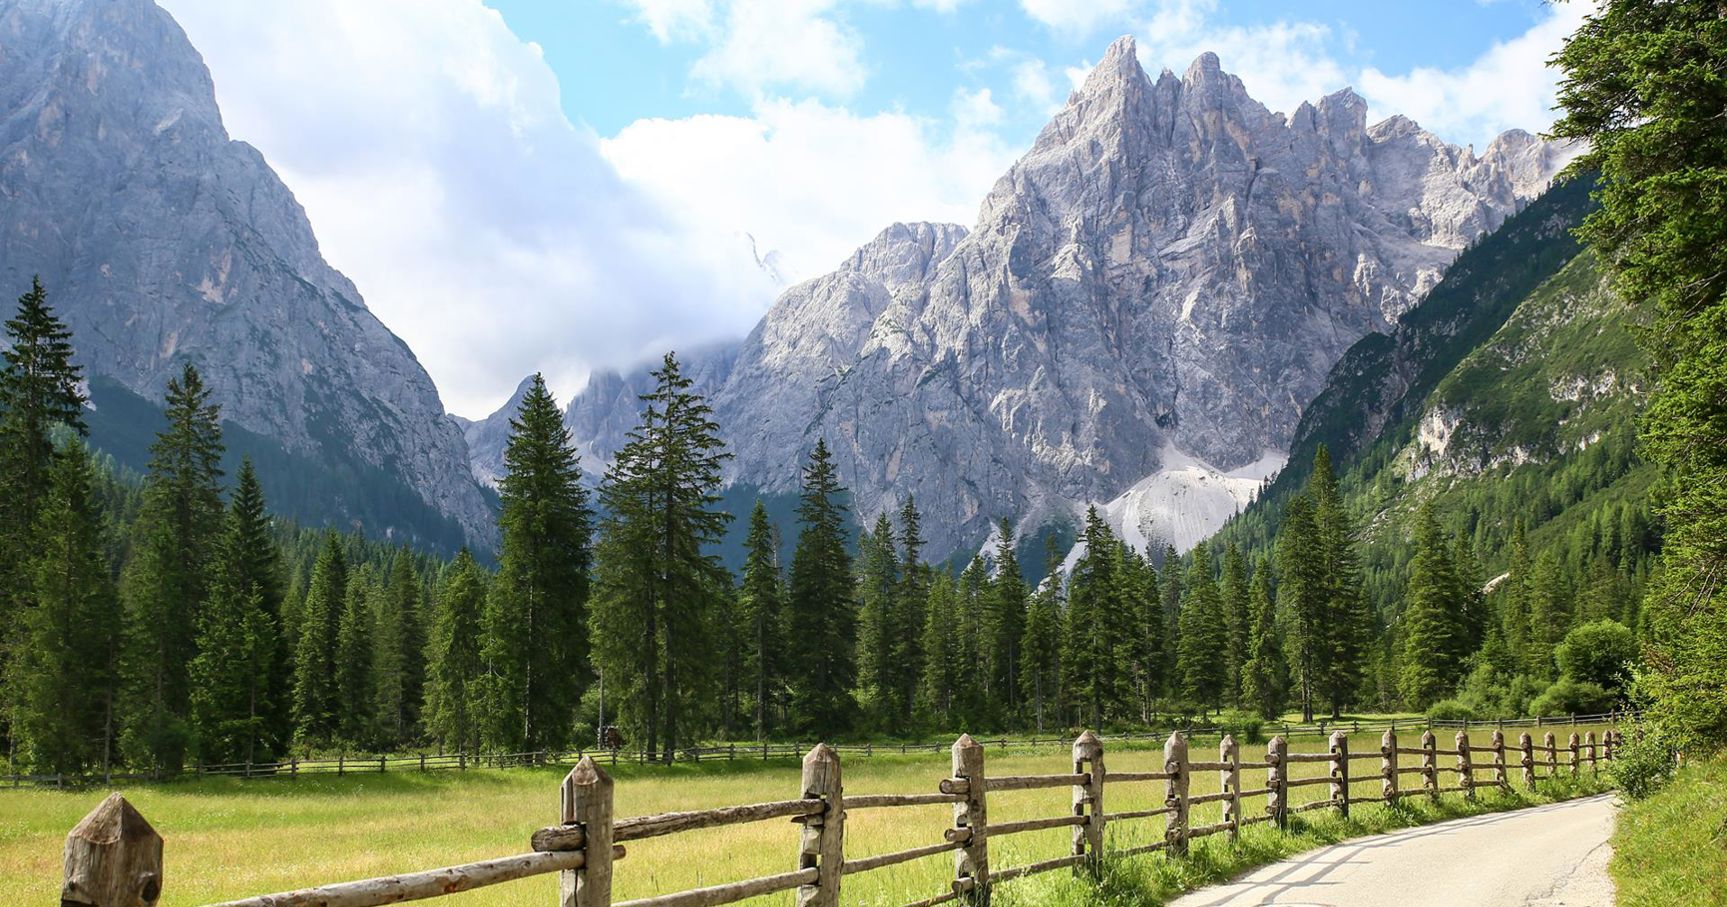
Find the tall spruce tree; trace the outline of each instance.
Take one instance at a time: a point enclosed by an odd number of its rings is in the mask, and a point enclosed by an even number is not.
[[[1263,719],[1272,720],[1281,715],[1288,693],[1288,666],[1283,653],[1276,607],[1271,590],[1270,565],[1262,560],[1254,571],[1250,606],[1253,617],[1249,640],[1249,656],[1242,669],[1242,703],[1257,712]]]
[[[1013,522],[1005,517],[998,525],[994,567],[995,571],[989,592],[988,627],[990,658],[990,696],[1004,718],[1017,719],[1019,712],[1020,676],[1028,594],[1016,552],[1017,539]]]
[[[1037,730],[1043,732],[1048,721],[1059,720],[1062,675],[1060,657],[1063,637],[1062,578],[1059,572],[1060,563],[1052,549],[1045,580],[1030,598],[1021,650],[1022,658],[1021,691]]]
[[[857,707],[851,693],[856,681],[856,619],[851,560],[846,545],[849,508],[824,439],[818,441],[804,469],[798,513],[800,532],[792,563],[789,587],[790,636],[797,641],[791,661],[793,713],[803,729],[824,734],[847,730]]]
[[[296,738],[309,749],[329,746],[336,741],[341,705],[337,683],[337,663],[340,620],[344,609],[348,584],[347,560],[339,537],[333,532],[326,532],[312,572],[300,622],[300,630],[295,652],[295,679],[292,708]]]
[[[1181,611],[1181,630],[1178,665],[1182,694],[1189,704],[1202,710],[1220,708],[1223,701],[1228,669],[1226,658],[1227,634],[1222,598],[1216,582],[1207,544],[1202,541],[1193,549],[1184,584]]]
[[[1177,668],[1179,637],[1179,616],[1182,594],[1182,566],[1180,556],[1172,545],[1166,547],[1163,553],[1158,582],[1163,623],[1161,676],[1169,679],[1163,685],[1165,692],[1175,692],[1179,682],[1174,679],[1179,676]]]
[[[424,716],[427,732],[443,749],[470,753],[479,750],[480,740],[476,681],[480,675],[482,663],[480,652],[481,616],[486,598],[486,575],[465,547],[445,569],[435,597],[425,656],[426,675]]]
[[[955,682],[960,669],[960,655],[956,633],[957,593],[953,577],[944,571],[934,573],[929,589],[921,644],[925,655],[917,697],[919,713],[927,722],[947,728],[958,717],[955,713]]]
[[[897,604],[894,632],[893,660],[898,667],[895,676],[898,687],[897,696],[904,709],[900,717],[906,723],[912,719],[925,657],[922,645],[924,629],[924,610],[929,599],[930,567],[922,561],[923,540],[921,531],[922,519],[913,498],[908,496],[900,510],[899,529],[900,562],[899,566],[900,586],[896,592]]]
[[[1220,589],[1226,641],[1225,650],[1226,673],[1225,688],[1225,699],[1232,704],[1244,704],[1241,694],[1244,666],[1250,657],[1251,633],[1254,618],[1250,587],[1244,559],[1238,546],[1232,540],[1225,549],[1222,583]]]
[[[1303,721],[1313,721],[1315,703],[1325,672],[1329,670],[1331,653],[1325,631],[1328,598],[1321,543],[1311,498],[1305,494],[1297,494],[1287,504],[1275,542],[1278,582],[1278,602],[1285,621],[1284,648],[1301,708]]]
[[[586,623],[591,555],[592,517],[576,451],[560,411],[540,374],[535,375],[514,416],[504,458],[505,474],[499,482],[501,546],[499,571],[489,590],[483,617],[482,656],[489,670],[490,715],[500,719],[486,724],[486,745],[511,750],[556,748],[570,742],[575,711],[590,670]]]
[[[1366,676],[1374,627],[1373,613],[1363,590],[1353,525],[1339,490],[1328,448],[1322,443],[1317,448],[1307,490],[1313,502],[1324,601],[1319,630],[1328,651],[1326,671],[1320,676],[1320,687],[1331,708],[1332,716],[1337,718],[1355,697]]]
[[[167,384],[166,426],[152,445],[143,506],[122,588],[127,614],[126,747],[134,763],[174,772],[183,764],[189,737],[190,666],[197,653],[196,638],[225,514],[220,495],[222,444],[218,406],[209,400],[210,392],[196,368],[189,363]]]
[[[350,573],[337,626],[335,669],[337,710],[337,734],[343,743],[363,748],[380,743],[375,704],[376,682],[373,639],[375,635],[379,602],[382,598],[381,585],[371,564],[364,564]]]
[[[662,759],[669,764],[694,723],[693,694],[703,688],[704,673],[711,669],[707,640],[732,581],[712,552],[730,519],[720,506],[721,468],[728,457],[707,401],[695,392],[673,353],[653,373],[656,389],[645,395],[642,419],[614,460],[601,491],[607,517],[601,528],[596,595],[590,618],[597,662],[610,686],[636,698],[634,721],[645,728],[648,750],[658,747]]]
[[[764,740],[776,729],[776,720],[782,709],[785,684],[785,625],[783,580],[779,566],[779,540],[762,501],[758,499],[753,507],[745,547],[744,575],[739,597],[739,606],[746,639],[744,669],[747,675],[756,740]]]
[[[1090,727],[1099,727],[1120,714],[1123,700],[1121,646],[1126,641],[1113,635],[1110,612],[1120,606],[1116,572],[1117,558],[1115,537],[1092,506],[1087,512],[1082,539],[1086,549],[1075,564],[1068,585],[1067,637],[1060,657],[1066,686],[1073,700],[1078,720]]]
[[[899,690],[894,649],[900,583],[897,545],[887,516],[884,512],[860,539],[858,588],[859,608],[859,668],[861,692],[871,708],[873,717],[880,726],[889,727],[905,710],[897,698]]]
[[[1430,502],[1423,506],[1419,516],[1402,621],[1403,646],[1399,687],[1404,703],[1421,711],[1453,690],[1461,677],[1460,640],[1465,631],[1459,587],[1449,551]]]
[[[41,772],[76,773],[107,769],[112,764],[116,724],[115,697],[121,628],[118,603],[106,558],[101,519],[92,495],[88,453],[75,441],[53,459],[46,496],[41,498],[26,573],[30,581],[31,605],[24,610],[16,658],[10,663],[7,690],[19,765]]]
[[[290,700],[286,653],[279,626],[281,599],[278,552],[272,539],[261,487],[249,457],[243,461],[216,554],[209,601],[200,619],[198,654],[191,667],[193,728],[199,758],[203,763],[272,762],[290,737],[286,722]]]

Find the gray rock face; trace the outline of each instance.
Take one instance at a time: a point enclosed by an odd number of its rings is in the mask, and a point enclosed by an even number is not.
[[[458,521],[472,542],[488,546],[496,528],[479,486],[468,473],[466,450],[458,423],[445,414],[434,385],[408,348],[368,311],[353,284],[324,261],[303,210],[255,149],[227,137],[207,69],[178,26],[149,0],[0,0],[0,278],[18,293],[39,273],[54,305],[73,329],[81,363],[149,399],[159,400],[167,379],[189,360],[202,370],[226,419],[325,463],[374,466],[400,478],[430,506]]]
[[[1500,136],[1482,155],[1444,143],[1402,116],[1369,126],[1363,99],[1347,89],[1283,116],[1254,101],[1210,53],[1182,74],[1147,78],[1130,38],[1122,38],[983,202],[976,228],[895,225],[831,274],[788,289],[743,345],[712,395],[735,454],[730,480],[778,493],[796,488],[801,458],[819,437],[827,440],[866,520],[913,494],[927,513],[933,557],[978,544],[994,519],[1013,515],[1025,525],[1070,517],[1088,502],[1108,503],[1136,541],[1200,537],[1221,521],[1283,457],[1300,414],[1343,352],[1368,332],[1385,331],[1433,285],[1462,248],[1540,193],[1563,160],[1563,152],[1519,131]],[[625,396],[608,380],[573,403],[575,433],[635,418],[609,409]]]

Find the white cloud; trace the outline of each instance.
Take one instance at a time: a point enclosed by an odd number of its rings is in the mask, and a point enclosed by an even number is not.
[[[801,280],[830,270],[854,250],[894,221],[938,220],[974,224],[978,205],[1017,152],[976,124],[948,130],[934,122],[893,111],[864,116],[816,101],[760,101],[749,116],[712,116],[638,121],[601,144],[606,155],[630,183],[677,206],[687,219],[709,231],[750,230],[765,248],[777,249],[785,256],[790,277]],[[966,94],[964,104],[987,119],[993,100]]]
[[[836,3],[831,0],[735,0],[728,7],[722,32],[715,44],[692,67],[691,74],[695,79],[755,96],[770,88],[798,88],[843,97],[851,95],[865,84],[866,71],[861,59],[863,39],[848,25],[834,15]]]
[[[1474,142],[1479,149],[1500,132],[1515,127],[1541,132],[1552,124],[1560,73],[1545,63],[1594,8],[1591,2],[1549,4],[1547,17],[1522,35],[1493,46],[1465,67],[1448,70],[1421,67],[1400,75],[1390,75],[1370,66],[1361,73],[1359,88],[1376,114],[1402,113],[1439,134],[1460,142]]]
[[[630,5],[636,9],[636,18],[650,30],[661,43],[690,38],[709,32],[713,26],[713,0],[629,0]]]
[[[752,325],[774,292],[737,236],[699,230],[668,215],[659,201],[621,180],[601,153],[597,137],[572,125],[561,112],[558,84],[536,45],[521,41],[479,0],[307,0],[275,4],[232,3],[227,0],[166,0],[210,65],[226,123],[234,135],[259,147],[307,210],[327,259],[354,279],[374,312],[415,350],[453,411],[481,416],[507,397],[522,374],[543,369],[562,395],[574,390],[596,364],[622,364],[677,344],[740,334]]]
[[[988,129],[999,124],[1005,116],[1002,108],[994,102],[991,89],[987,88],[972,90],[963,88],[956,89],[952,105],[952,115],[957,129],[965,131]]]
[[[1054,86],[1051,81],[1047,64],[1042,59],[1028,59],[1014,65],[1011,71],[1011,80],[1015,95],[1020,100],[1037,110],[1047,112],[1057,105],[1058,101]]]
[[[1136,5],[1135,0],[1020,0],[1021,6],[1028,17],[1053,30],[1074,37],[1086,37],[1106,23],[1124,20]]]
[[[1217,52],[1225,70],[1240,77],[1250,95],[1273,110],[1292,111],[1304,100],[1313,100],[1350,84],[1345,68],[1329,54],[1330,28],[1320,24],[1280,20],[1247,26],[1221,24],[1212,19],[1218,8],[1217,0],[1162,0],[1137,30],[1140,57],[1154,77],[1164,67],[1180,75],[1202,52]]]

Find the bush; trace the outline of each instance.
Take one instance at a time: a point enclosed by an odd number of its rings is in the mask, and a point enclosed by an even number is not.
[[[1431,719],[1442,721],[1475,720],[1478,716],[1468,705],[1457,699],[1446,699],[1435,703],[1427,709],[1426,716]]]
[[[1264,741],[1264,719],[1254,713],[1237,710],[1227,710],[1218,716],[1217,725],[1225,733],[1233,735],[1239,744],[1256,744]]]
[[[1595,684],[1609,691],[1619,691],[1625,687],[1628,668],[1638,656],[1638,647],[1631,629],[1611,619],[1601,619],[1572,628],[1555,650],[1555,657],[1564,679]]]
[[[1674,749],[1653,724],[1639,723],[1628,728],[1610,766],[1610,772],[1618,788],[1631,799],[1643,799],[1662,787],[1672,778],[1675,770]]]
[[[1531,704],[1530,709],[1535,715],[1544,716],[1587,715],[1604,713],[1614,709],[1618,698],[1598,683],[1563,678],[1550,686]]]

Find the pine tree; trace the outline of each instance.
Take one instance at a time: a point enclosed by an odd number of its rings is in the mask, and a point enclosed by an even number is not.
[[[800,533],[792,562],[789,589],[790,636],[797,641],[791,661],[793,701],[792,709],[798,723],[807,730],[827,734],[848,728],[856,708],[851,692],[856,680],[856,621],[851,562],[845,545],[849,510],[826,443],[819,439],[804,471],[798,514]]]
[[[1073,699],[1079,721],[1091,727],[1099,727],[1119,713],[1121,676],[1117,645],[1123,641],[1111,636],[1110,610],[1119,607],[1116,567],[1116,539],[1092,506],[1087,513],[1082,541],[1086,549],[1073,568],[1068,587],[1067,635],[1061,656],[1066,687]]]
[[[53,459],[47,495],[41,498],[28,565],[32,603],[25,611],[20,642],[7,687],[19,763],[41,772],[77,773],[110,767],[115,733],[115,684],[119,657],[120,612],[105,555],[100,517],[91,496],[91,474],[87,451],[76,441]]]
[[[947,728],[955,718],[955,681],[960,669],[960,656],[955,630],[957,592],[952,576],[945,572],[936,572],[930,585],[921,642],[925,657],[917,698],[919,712],[927,721]]]
[[[482,656],[488,669],[489,714],[501,720],[487,724],[485,745],[511,751],[552,748],[570,742],[574,714],[590,669],[586,623],[591,553],[592,517],[577,455],[561,414],[541,375],[536,373],[511,422],[511,434],[505,450],[505,474],[499,483],[501,544],[499,572],[489,591],[482,621]]]
[[[1181,608],[1181,630],[1178,664],[1182,695],[1191,704],[1203,710],[1219,708],[1222,703],[1228,667],[1226,660],[1227,633],[1221,596],[1213,572],[1207,544],[1202,541],[1194,548],[1184,584]]]
[[[669,764],[687,733],[684,722],[695,717],[688,701],[693,691],[704,689],[703,674],[712,668],[706,637],[730,592],[731,579],[710,550],[720,540],[730,516],[720,508],[721,467],[728,458],[709,404],[693,390],[674,355],[668,354],[654,373],[655,390],[643,396],[643,419],[614,459],[601,491],[607,517],[602,526],[595,601],[590,619],[596,659],[612,689],[623,689],[636,709],[633,719],[646,730],[646,746]]]
[[[1225,549],[1221,595],[1223,617],[1226,631],[1225,659],[1226,665],[1225,700],[1239,704],[1245,702],[1241,695],[1244,667],[1250,656],[1251,635],[1254,616],[1245,561],[1238,547],[1232,540]]]
[[[377,718],[375,711],[374,636],[381,585],[369,563],[350,573],[337,626],[335,669],[338,735],[344,743],[364,748],[378,742]]]
[[[1331,650],[1327,643],[1324,621],[1328,602],[1320,539],[1311,497],[1298,493],[1287,505],[1275,541],[1278,578],[1278,603],[1286,621],[1284,648],[1300,703],[1303,721],[1313,721],[1315,697],[1330,666]]]
[[[1015,528],[1011,520],[1003,518],[998,526],[994,576],[989,592],[988,620],[990,676],[990,696],[1005,717],[1017,717],[1019,712],[1021,649],[1025,630],[1028,593],[1017,558]]]
[[[764,740],[775,729],[774,722],[782,704],[785,674],[783,583],[779,567],[778,537],[769,520],[764,504],[758,498],[752,511],[745,549],[744,577],[739,596],[739,605],[747,639],[744,669],[748,675],[756,740]]]
[[[1252,578],[1251,610],[1253,621],[1250,633],[1249,656],[1243,667],[1242,678],[1242,701],[1268,721],[1281,715],[1288,693],[1288,666],[1284,657],[1277,619],[1277,612],[1271,590],[1270,565],[1261,560]]]
[[[375,590],[370,659],[372,665],[371,706],[378,742],[381,747],[393,749],[408,738],[406,691],[408,656],[408,633],[396,570],[406,567],[410,578],[412,574],[406,551],[397,552],[389,579]]]
[[[1505,645],[1514,661],[1520,666],[1530,662],[1530,601],[1533,585],[1533,562],[1527,540],[1525,523],[1520,518],[1513,525],[1510,562],[1507,576],[1500,587],[1502,605],[1500,612],[1501,626]]]
[[[1465,631],[1458,593],[1459,588],[1450,555],[1430,502],[1421,509],[1402,618],[1403,648],[1399,687],[1403,700],[1412,708],[1423,710],[1446,695],[1456,684],[1461,675],[1461,664],[1457,655],[1460,648],[1459,639]]]
[[[885,727],[903,713],[903,705],[897,701],[896,666],[894,659],[894,633],[898,624],[896,610],[900,582],[897,547],[890,522],[884,512],[878,519],[873,529],[860,538],[859,591],[859,669],[862,693],[871,706],[878,723]]]
[[[222,446],[218,407],[209,401],[210,392],[195,367],[189,364],[167,385],[166,427],[152,444],[144,507],[122,590],[127,612],[126,747],[135,763],[176,772],[183,762],[189,735],[190,688],[189,667],[196,655],[196,637],[224,517],[219,487]]]
[[[428,732],[443,748],[465,753],[479,750],[480,742],[476,682],[481,672],[480,641],[481,615],[486,598],[486,576],[465,547],[446,568],[436,596],[425,658],[426,668],[425,724]]]
[[[284,719],[289,698],[287,673],[283,664],[287,654],[279,632],[280,590],[277,549],[269,536],[264,497],[249,458],[242,465],[217,552],[209,602],[201,616],[197,656],[192,665],[192,723],[199,758],[203,763],[273,762],[288,738]]]
[[[1061,646],[1064,635],[1062,623],[1061,577],[1057,560],[1047,572],[1045,580],[1032,596],[1029,604],[1021,651],[1022,655],[1021,690],[1039,734],[1044,731],[1046,720],[1057,719],[1061,700]]]
[[[1329,701],[1333,717],[1340,717],[1346,705],[1353,700],[1367,674],[1369,645],[1373,632],[1373,613],[1363,591],[1353,527],[1336,482],[1327,446],[1319,444],[1307,488],[1313,503],[1323,594],[1322,614],[1318,627],[1323,646],[1328,649],[1326,670],[1320,676],[1320,689]]]
[[[296,648],[293,711],[296,738],[309,747],[328,746],[336,740],[341,703],[336,681],[339,628],[348,586],[347,562],[340,540],[333,532],[328,532],[315,564],[302,611],[301,627]]]
[[[901,558],[899,566],[900,586],[896,593],[898,603],[894,632],[893,661],[899,667],[895,675],[898,686],[897,696],[905,709],[899,718],[909,722],[913,717],[917,692],[924,665],[925,655],[922,643],[924,628],[924,611],[929,598],[930,568],[922,560],[921,516],[912,497],[908,497],[900,511],[899,539]]]
[[[973,557],[958,577],[956,601],[956,644],[959,655],[958,669],[954,678],[955,713],[967,722],[967,726],[981,729],[991,722],[990,707],[986,686],[987,670],[987,601],[989,586],[989,570],[979,553]]]
[[[1556,675],[1554,652],[1570,625],[1570,603],[1573,595],[1555,551],[1547,550],[1537,560],[1528,593],[1529,613],[1529,628],[1525,667],[1531,676],[1543,680],[1553,680]]]
[[[387,593],[391,609],[400,616],[400,657],[402,664],[400,684],[400,712],[395,716],[393,727],[400,740],[406,742],[418,736],[422,729],[425,675],[425,664],[422,658],[427,642],[426,586],[411,554],[404,549],[398,555],[392,567]]]
[[[1163,622],[1162,643],[1163,650],[1160,676],[1167,679],[1163,685],[1165,692],[1175,692],[1176,683],[1179,639],[1179,616],[1182,592],[1181,586],[1182,568],[1180,557],[1173,546],[1167,546],[1164,551],[1159,577],[1160,604]]]

